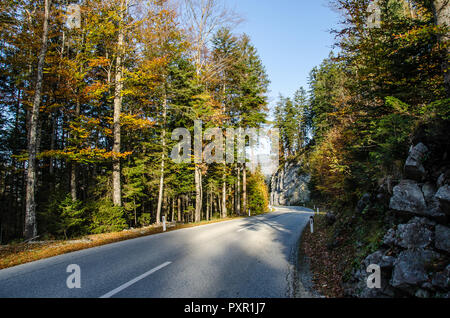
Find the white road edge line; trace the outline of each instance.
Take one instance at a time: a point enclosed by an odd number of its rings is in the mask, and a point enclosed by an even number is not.
[[[129,287],[139,281],[143,279],[161,269],[171,264],[173,262],[166,262],[162,264],[139,276],[128,282],[111,291],[104,295],[98,298],[109,298],[115,295],[121,291]]]

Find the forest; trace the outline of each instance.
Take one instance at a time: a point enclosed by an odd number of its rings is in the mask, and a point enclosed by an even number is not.
[[[314,200],[336,211],[351,210],[362,195],[378,187],[381,179],[387,176],[400,179],[403,172],[403,165],[415,134],[421,131],[430,137],[443,138],[439,152],[445,153],[448,149],[448,140],[445,136],[449,126],[450,112],[450,78],[448,70],[449,55],[448,34],[448,7],[446,1],[416,1],[394,0],[378,1],[380,27],[368,27],[367,21],[370,15],[367,8],[371,1],[355,0],[336,0],[331,3],[332,7],[340,12],[342,28],[331,31],[336,37],[336,51],[310,72],[309,88],[300,88],[293,97],[280,96],[275,109],[275,125],[280,128],[281,138],[280,150],[283,161],[298,161],[302,163],[303,169],[312,175],[311,188]]]
[[[437,136],[450,126],[450,87],[448,32],[448,9],[446,0],[380,0],[378,13],[381,25],[367,26],[369,0],[332,0],[329,5],[341,14],[341,26],[331,31],[337,42],[329,57],[310,72],[309,87],[299,89],[294,96],[280,96],[273,113],[273,121],[269,120],[268,75],[256,49],[247,35],[234,33],[233,29],[242,19],[219,1],[116,0],[52,1],[5,0],[1,2],[0,25],[0,108],[0,224],[1,242],[37,238],[70,238],[92,233],[103,233],[161,223],[162,217],[175,222],[193,222],[244,215],[250,210],[255,214],[268,212],[269,198],[267,181],[261,170],[251,173],[245,163],[203,164],[194,162],[176,165],[168,156],[175,142],[169,133],[182,126],[194,132],[194,120],[203,120],[205,128],[257,128],[271,124],[280,130],[280,166],[292,160],[299,161],[312,178],[310,187],[313,199],[336,211],[351,210],[363,194],[379,186],[380,180],[389,175],[399,180],[413,135],[421,130]],[[80,8],[72,12],[67,8]]]
[[[313,233],[307,230],[303,232],[303,250],[310,260],[315,288],[327,297],[389,298],[393,297],[448,298],[448,248],[449,237],[447,197],[439,196],[436,189],[448,190],[448,180],[450,144],[450,102],[449,43],[450,5],[448,1],[402,0],[365,1],[360,0],[332,0],[332,8],[340,13],[340,25],[332,31],[336,40],[335,48],[325,60],[310,72],[308,88],[301,87],[293,96],[280,96],[275,109],[275,125],[280,128],[282,161],[300,167],[300,173],[311,177],[309,184],[311,200],[308,207],[324,211],[323,215],[317,216]],[[379,264],[382,282],[379,289],[369,287],[370,264]],[[414,161],[414,150],[422,146],[426,152]],[[421,170],[417,175],[409,168],[413,160]],[[428,253],[427,245],[439,253],[422,257],[421,253]],[[433,278],[440,275],[447,278],[441,285]],[[430,235],[427,242],[423,243],[423,231],[429,231]],[[407,183],[418,189],[416,197]],[[422,288],[429,279],[431,289]],[[429,230],[424,224],[421,228],[418,221],[431,226]],[[425,195],[427,185],[433,190]],[[423,207],[418,205],[419,200],[423,201]]]
[[[205,129],[209,127],[234,128],[258,128],[267,123],[267,93],[269,81],[256,49],[247,35],[231,32],[241,18],[219,1],[120,0],[45,0],[41,1],[7,0],[0,3],[0,137],[0,241],[4,243],[24,240],[80,237],[87,234],[111,232],[161,223],[163,215],[170,222],[196,222],[245,214],[250,208],[253,214],[268,212],[268,191],[262,171],[250,172],[245,163],[223,164],[175,163],[168,157],[174,145],[170,132],[179,127],[194,131],[194,120],[203,120]]]

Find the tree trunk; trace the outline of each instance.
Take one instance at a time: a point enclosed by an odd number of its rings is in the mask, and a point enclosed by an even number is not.
[[[115,206],[122,206],[121,189],[121,164],[120,159],[117,155],[121,152],[121,131],[120,118],[121,114],[123,97],[122,96],[123,84],[122,80],[123,74],[123,66],[124,36],[124,28],[123,24],[126,7],[126,0],[121,1],[119,16],[119,31],[117,49],[115,83],[113,130],[113,140],[114,138],[113,151],[115,154],[113,161],[113,202]]]
[[[24,235],[25,239],[30,239],[37,236],[36,211],[35,193],[36,189],[36,161],[37,139],[39,115],[39,111],[41,100],[43,81],[43,71],[48,45],[48,25],[51,0],[44,0],[44,15],[43,32],[41,49],[38,60],[37,75],[33,105],[30,124],[30,128],[28,144],[28,151],[29,153],[27,175],[26,204]]]
[[[235,199],[236,195],[234,195],[236,194],[232,195],[232,189],[230,189],[230,195],[232,199],[231,206],[232,207],[234,208],[234,214],[236,214],[236,210]],[[236,185],[234,188],[236,189]]]
[[[450,26],[450,0],[434,0],[432,3],[435,20],[436,25],[440,27],[449,28]],[[444,33],[438,38],[442,45],[447,45],[446,53],[444,59],[442,67],[444,74],[444,84],[446,89],[447,97],[450,97],[450,78],[449,65],[450,47],[448,44],[450,37],[449,31]]]
[[[51,135],[50,148],[51,150],[55,150],[56,146],[56,116],[54,112],[52,112],[50,117],[51,123]],[[49,173],[51,177],[51,189],[54,190],[54,177],[53,179],[54,171],[54,161],[53,157],[50,157],[49,164]]]
[[[218,204],[219,199],[218,195],[217,195],[213,192],[212,191],[211,200],[211,205],[215,207],[214,209],[211,209],[211,219],[214,214],[214,213],[218,211],[220,212],[221,210],[219,205]]]
[[[172,213],[171,218],[171,222],[174,222],[175,220],[175,199],[174,196],[171,200],[171,205],[172,203],[171,210],[173,211],[171,211]]]
[[[246,165],[244,162],[243,167],[243,211],[246,216],[248,214],[247,207],[247,176],[246,169]]]
[[[177,219],[178,222],[181,222],[181,200],[180,196],[178,196],[177,201],[177,207],[178,211],[176,212],[178,212]]]
[[[226,218],[227,216],[226,197],[227,197],[226,192],[227,194],[226,174],[226,163],[224,166],[224,171],[222,177],[222,218]]]
[[[196,191],[195,200],[195,222],[199,222],[201,221],[202,203],[202,180],[201,182],[202,177],[201,173],[201,169],[196,163],[195,168],[195,187]]]
[[[135,199],[134,202],[134,220],[136,229],[138,227],[137,216],[136,201]]]
[[[77,163],[74,161],[72,161],[71,166],[71,196],[73,201],[75,201],[78,199],[77,194]],[[81,112],[81,108],[79,99],[78,97],[75,112],[75,117],[77,118],[79,117]]]
[[[210,205],[210,199],[209,199],[211,194],[210,191],[209,187],[207,190],[206,203],[206,220],[209,221]]]
[[[227,166],[225,162],[223,167],[222,184],[222,211],[221,209],[222,214],[222,218],[226,218],[227,216],[226,197],[226,191],[227,187],[226,182],[226,170]],[[225,116],[226,110],[226,85],[224,82],[223,87],[223,93],[222,91],[223,97],[223,113]]]
[[[241,195],[240,191],[241,187],[240,178],[240,166],[238,162],[237,165],[237,180],[236,199],[236,211],[238,216],[242,215],[241,214]]]
[[[160,174],[160,179],[159,192],[157,210],[157,217],[156,215],[157,220],[156,223],[160,225],[161,217],[161,211],[162,201],[164,189],[164,179],[165,157],[165,150],[166,146],[165,139],[165,125],[167,113],[167,97],[165,92],[164,91],[163,102],[163,123],[161,139],[162,145],[162,156]]]

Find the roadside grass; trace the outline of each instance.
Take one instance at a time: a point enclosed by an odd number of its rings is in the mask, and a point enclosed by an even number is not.
[[[162,226],[153,225],[148,227],[126,230],[119,232],[89,235],[83,237],[79,239],[69,240],[46,241],[27,243],[16,243],[8,245],[0,246],[0,269],[3,269],[55,256],[99,246],[156,234],[163,233]],[[232,217],[186,224],[168,224],[166,232],[216,223],[242,218],[242,217]]]

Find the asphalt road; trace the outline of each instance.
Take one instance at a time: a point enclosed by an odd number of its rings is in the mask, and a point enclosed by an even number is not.
[[[223,222],[159,234],[111,244],[58,256],[6,269],[0,271],[0,297],[57,297],[70,298],[74,297],[105,298],[113,297],[126,298],[138,297],[173,298],[262,298],[309,297],[308,293],[299,281],[296,269],[296,254],[298,241],[302,230],[308,222],[311,211],[305,208],[289,207],[277,207],[276,212],[260,216]],[[71,274],[66,271],[70,264],[77,264],[81,271],[81,288],[68,289],[66,281]]]

